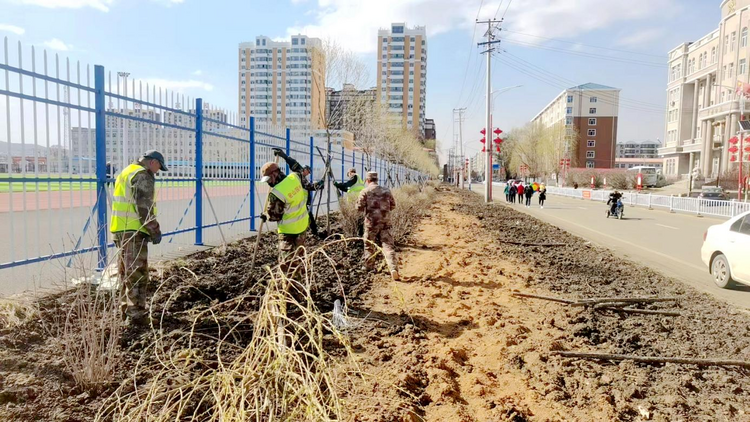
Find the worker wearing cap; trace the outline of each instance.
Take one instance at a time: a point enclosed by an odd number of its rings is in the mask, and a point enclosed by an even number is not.
[[[378,185],[378,172],[368,172],[366,179],[367,186],[361,191],[357,200],[357,209],[364,213],[365,219],[364,229],[365,249],[364,258],[366,267],[371,268],[375,265],[371,259],[375,249],[374,244],[381,246],[392,277],[396,281],[400,280],[397,264],[394,241],[390,229],[390,215],[395,207],[395,200],[389,189]]]
[[[345,182],[334,182],[334,186],[341,191],[348,193],[347,197],[352,198],[356,200],[363,189],[365,189],[365,184],[359,176],[358,176],[355,168],[350,168],[347,173],[347,177],[350,178]]]
[[[162,153],[152,150],[145,153],[140,159],[124,169],[116,178],[113,196],[111,231],[114,235],[114,243],[119,248],[118,267],[124,301],[122,307],[128,324],[138,325],[145,323],[147,316],[146,304],[149,286],[148,261],[148,243],[160,244],[162,236],[158,221],[155,202],[155,176],[160,170],[167,171]]]
[[[277,222],[277,229],[279,236],[279,261],[284,262],[300,247],[304,245],[304,236],[310,221],[307,205],[308,190],[304,187],[308,182],[298,173],[293,172],[288,175],[284,175],[277,164],[273,162],[268,162],[261,167],[262,180],[268,183],[271,188],[266,213],[261,215],[262,221],[272,221]]]
[[[324,182],[322,179],[315,183],[308,181],[307,177],[312,173],[311,169],[308,165],[302,166],[296,159],[289,157],[281,148],[273,148],[274,155],[284,159],[290,170],[300,175],[303,186],[307,192],[323,190]],[[312,195],[308,195],[306,205],[308,209],[309,221],[309,227],[312,234],[316,236],[320,236],[315,219],[312,212]]]

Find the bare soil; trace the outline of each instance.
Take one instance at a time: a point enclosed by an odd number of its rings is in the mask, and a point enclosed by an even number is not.
[[[349,421],[750,421],[750,373],[739,368],[665,364],[650,365],[579,360],[551,356],[554,351],[588,351],[642,355],[750,360],[750,316],[663,275],[621,259],[563,231],[501,205],[486,205],[474,194],[442,188],[431,210],[400,250],[402,282],[394,282],[384,275],[366,271],[360,264],[363,243],[354,240],[330,250],[350,305],[348,334],[359,365],[355,369],[343,359],[335,368],[340,374]],[[127,333],[122,340],[123,363],[115,378],[96,393],[79,391],[62,365],[59,346],[50,329],[65,311],[69,293],[43,299],[40,316],[18,328],[0,331],[0,421],[90,421],[106,398],[122,383],[146,383],[151,375],[148,371],[133,372],[140,358],[140,368],[149,367],[148,349],[156,334],[148,330]],[[264,265],[276,261],[275,237],[264,240],[256,268],[249,268],[254,238],[231,245],[224,251],[209,251],[176,262],[152,275],[159,288],[154,297],[154,315],[165,314],[161,334],[180,342],[200,311],[251,292],[263,294]],[[515,291],[575,299],[622,296],[678,296],[677,304],[650,304],[643,309],[677,309],[682,316],[629,315],[511,296]],[[333,268],[321,265],[326,270],[313,292],[322,311],[329,311],[342,292]],[[220,315],[199,320],[196,329],[208,332],[231,322]],[[215,340],[200,336],[196,348],[213,354]],[[229,341],[240,346],[248,340],[253,326],[248,326]],[[259,300],[251,296],[239,305],[252,313]],[[335,356],[343,346],[329,340],[328,347]],[[525,246],[521,244],[563,244],[559,246]],[[310,248],[320,244],[310,238]]]

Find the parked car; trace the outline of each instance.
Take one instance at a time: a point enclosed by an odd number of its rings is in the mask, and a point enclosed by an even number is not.
[[[738,283],[750,285],[750,212],[746,212],[722,224],[710,226],[704,235],[704,241],[701,251],[702,261],[707,265],[716,285],[722,288],[729,288]]]
[[[721,187],[703,186],[700,193],[698,196],[699,199],[716,200],[725,200],[723,201],[729,200],[729,197]]]

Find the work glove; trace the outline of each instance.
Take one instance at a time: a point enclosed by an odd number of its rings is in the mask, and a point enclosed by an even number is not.
[[[151,233],[151,240],[154,245],[156,245],[160,243],[162,239],[162,233],[160,229],[160,227],[158,223],[156,223],[156,227],[154,229]]]
[[[266,214],[261,214],[260,216],[260,220],[264,223],[268,221],[268,218]]]
[[[272,148],[273,152],[274,155],[279,157],[286,160],[287,156],[284,151],[280,148]]]
[[[322,190],[324,186],[324,180],[320,180],[314,184],[314,189],[317,190]]]
[[[343,185],[342,184],[338,182],[335,182],[333,183],[336,188],[340,190],[343,189]]]

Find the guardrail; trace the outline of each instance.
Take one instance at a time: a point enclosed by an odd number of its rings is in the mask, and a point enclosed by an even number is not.
[[[657,208],[679,213],[693,214],[699,216],[703,215],[729,218],[750,211],[750,203],[733,200],[715,200],[650,194],[652,193],[623,192],[622,202],[627,206],[638,206],[653,209]],[[547,186],[548,194],[606,203],[612,190],[580,189],[555,187]],[[505,183],[493,183],[504,187]]]

